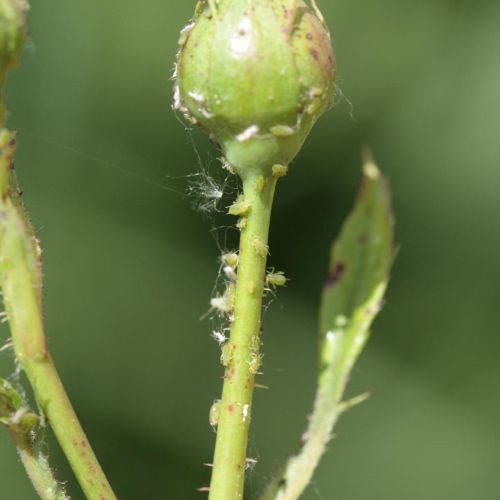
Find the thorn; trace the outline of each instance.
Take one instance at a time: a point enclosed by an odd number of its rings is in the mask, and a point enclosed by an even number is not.
[[[362,394],[349,400],[341,402],[339,406],[340,413],[343,413],[355,406],[362,403],[372,396],[370,392],[366,392]]]
[[[13,342],[12,338],[9,338],[1,348],[0,346],[0,352],[2,352],[9,349],[13,347]]]
[[[254,387],[260,389],[271,389],[269,388],[271,387],[267,386],[260,384],[254,384]]]
[[[211,489],[207,486],[199,488],[196,490],[199,492],[209,492],[210,490]]]
[[[208,463],[203,463],[203,466],[211,468],[213,468],[214,464]]]
[[[314,11],[316,15],[322,23],[323,24],[325,25],[326,23],[324,17],[321,12],[317,4],[317,1],[315,0],[311,0],[311,1],[313,8]]]

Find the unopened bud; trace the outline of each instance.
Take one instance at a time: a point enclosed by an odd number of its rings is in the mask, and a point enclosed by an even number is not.
[[[175,93],[175,107],[184,113],[189,120],[201,124],[220,144],[230,165],[240,176],[245,177],[250,171],[271,176],[273,165],[287,165],[294,158],[317,119],[333,102],[335,91],[335,62],[328,30],[316,13],[302,0],[221,0],[199,3],[195,20],[183,30],[177,64],[177,77]]]
[[[23,0],[0,0],[0,82],[3,82],[6,72],[11,68],[16,65],[21,51],[26,33],[25,16],[25,12],[28,8],[27,3]]]
[[[27,3],[23,0],[0,0],[0,128],[3,127],[5,119],[5,109],[3,101],[3,88],[7,72],[17,64],[20,56],[26,34],[25,13],[28,7]]]

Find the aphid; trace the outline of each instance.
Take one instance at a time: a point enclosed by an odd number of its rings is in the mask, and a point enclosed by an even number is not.
[[[249,372],[255,375],[259,373],[259,370],[262,364],[262,355],[257,353],[252,353],[250,359],[251,360],[247,363],[249,364]]]
[[[244,404],[242,411],[242,420],[244,423],[247,419],[249,415],[249,412],[250,408],[249,404]]]
[[[266,281],[266,286],[278,287],[282,287],[285,286],[288,280],[284,274],[284,273],[280,271],[276,272],[272,271],[267,273],[265,283]]]
[[[269,250],[268,245],[265,244],[260,238],[256,237],[253,241],[253,246],[255,250],[255,251],[259,256],[264,258],[268,256]]]
[[[223,271],[227,279],[234,282],[237,280],[237,275],[234,268],[230,266],[224,266],[223,269]]]
[[[232,283],[227,286],[224,295],[220,296],[213,297],[210,302],[211,308],[216,310],[222,315],[227,315],[232,312],[234,305],[235,287],[233,283]]]
[[[227,340],[227,338],[224,333],[220,331],[215,330],[212,332],[212,336],[214,339],[219,345],[223,345]]]
[[[231,362],[233,358],[233,354],[234,350],[231,345],[230,343],[227,343],[222,346],[221,355],[221,362],[223,366],[227,367]]]
[[[262,193],[265,187],[266,183],[265,177],[261,175],[261,176],[258,177],[256,186],[257,192]]]
[[[237,267],[239,262],[239,258],[238,254],[234,252],[229,252],[231,253],[227,253],[222,256],[222,262],[228,266],[235,268]]]
[[[247,218],[245,217],[241,218],[240,218],[237,224],[237,228],[241,231],[245,229],[247,225]]]
[[[273,135],[277,137],[286,137],[295,134],[296,130],[293,128],[289,126],[285,125],[278,125],[277,126],[273,126],[270,130]]]
[[[245,466],[246,470],[253,470],[257,464],[258,463],[257,459],[251,458],[247,458],[246,460],[246,464]]]
[[[240,194],[236,200],[228,209],[228,215],[241,216],[246,215],[250,209],[251,205],[249,201],[245,200],[244,194]]]
[[[272,168],[272,172],[273,176],[277,177],[281,177],[285,176],[288,172],[288,166],[279,164],[275,164]]]
[[[210,302],[211,307],[221,313],[226,313],[230,310],[228,306],[226,298],[223,296],[216,296],[218,297],[213,297]]]
[[[209,412],[209,422],[211,426],[215,429],[215,427],[217,427],[220,414],[220,410],[221,402],[220,400],[215,400],[212,405]]]

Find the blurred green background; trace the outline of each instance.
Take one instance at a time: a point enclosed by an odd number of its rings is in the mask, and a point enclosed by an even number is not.
[[[352,204],[360,177],[360,149],[368,143],[393,187],[400,249],[385,309],[376,322],[372,338],[351,380],[350,394],[370,389],[374,397],[342,418],[335,439],[304,499],[349,500],[492,500],[500,498],[500,326],[499,309],[500,287],[500,2],[453,0],[321,1],[321,6],[332,30],[343,97],[315,129],[288,176],[279,185],[272,228],[270,264],[285,271],[292,281],[273,303],[265,317],[265,374],[260,381],[271,389],[257,392],[249,454],[259,462],[249,476],[249,499],[287,455],[296,449],[313,398],[316,364],[318,297],[327,265],[329,245]],[[20,130],[17,166],[26,201],[44,248],[46,321],[51,348],[70,395],[120,499],[202,499],[196,488],[207,484],[214,437],[208,422],[208,409],[222,387],[218,347],[209,335],[211,323],[198,320],[207,309],[218,269],[219,246],[229,248],[237,243],[234,231],[212,228],[230,223],[222,215],[211,220],[192,210],[193,196],[185,196],[191,175],[203,168],[223,181],[214,150],[199,131],[188,135],[171,110],[171,77],[178,33],[194,11],[194,2],[112,0],[34,2],[29,18],[32,39],[21,66],[8,80],[9,126]],[[0,428],[0,498],[22,500],[35,498],[6,432]],[[82,497],[55,442],[50,441],[50,456],[75,499]],[[14,373],[11,352],[0,353],[0,375]],[[9,336],[5,324],[0,331],[0,344]]]

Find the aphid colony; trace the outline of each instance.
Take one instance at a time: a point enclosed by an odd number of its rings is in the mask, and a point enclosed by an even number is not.
[[[217,311],[221,317],[226,317],[232,323],[232,313],[234,306],[234,302],[237,277],[237,270],[239,259],[237,252],[224,253],[221,257],[221,268],[225,278],[225,290],[223,294],[212,297],[210,302],[211,310]],[[272,292],[273,288],[285,286],[288,280],[283,272],[269,269],[265,278],[265,292]],[[212,335],[219,345],[224,344],[227,339],[225,332],[230,329],[225,328],[221,331],[213,331]]]

